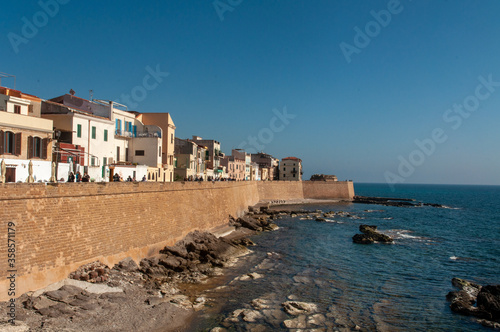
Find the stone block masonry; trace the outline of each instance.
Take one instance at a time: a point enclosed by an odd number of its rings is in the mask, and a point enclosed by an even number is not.
[[[196,230],[207,230],[226,223],[230,215],[237,217],[245,213],[248,207],[257,203],[261,200],[319,198],[333,198],[351,199],[354,195],[351,182],[320,183],[304,182],[238,182],[110,183],[17,184],[0,184],[0,218],[2,225],[0,240],[0,301],[8,300],[8,271],[7,252],[8,222],[15,222],[16,260],[16,298],[28,291],[38,289],[63,279],[83,264],[98,260],[110,266],[127,257],[131,257],[136,261],[155,254],[166,245],[172,245],[190,232]]]

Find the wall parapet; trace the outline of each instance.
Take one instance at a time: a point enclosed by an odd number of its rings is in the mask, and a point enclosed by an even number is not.
[[[155,254],[166,245],[172,245],[190,232],[196,230],[207,230],[227,223],[230,215],[236,217],[243,215],[249,206],[255,205],[261,200],[283,199],[328,198],[350,199],[354,194],[351,183],[340,183],[324,185],[302,182],[208,182],[193,182],[154,183],[150,182],[93,183],[23,184],[14,183],[0,184],[0,217],[5,227],[0,236],[0,251],[3,257],[7,257],[7,222],[13,222],[15,226],[17,284],[16,297],[27,291],[38,289],[63,279],[81,265],[98,260],[110,266],[127,257],[131,257],[136,261]],[[7,300],[8,279],[6,281],[7,259],[0,261],[0,300]]]

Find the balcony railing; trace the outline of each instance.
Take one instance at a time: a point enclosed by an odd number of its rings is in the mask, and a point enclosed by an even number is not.
[[[136,137],[143,138],[149,138],[147,137],[156,138],[161,138],[161,131],[157,131],[139,132],[134,132],[122,130],[115,130],[115,136],[125,137],[132,138],[138,138]]]

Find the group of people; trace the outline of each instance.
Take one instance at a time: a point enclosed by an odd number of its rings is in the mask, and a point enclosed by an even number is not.
[[[115,173],[112,178],[113,180],[113,182],[122,182],[124,181],[122,177],[117,173]],[[133,179],[130,175],[129,175],[126,181],[127,182],[136,182],[135,176]],[[146,181],[146,176],[144,175],[141,181],[144,182]]]
[[[87,172],[82,176],[80,172],[78,171],[75,175],[72,171],[68,176],[68,178],[67,182],[90,182],[90,177]]]

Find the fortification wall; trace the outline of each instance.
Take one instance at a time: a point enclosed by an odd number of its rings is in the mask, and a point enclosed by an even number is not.
[[[303,181],[303,190],[305,198],[314,199],[322,199],[339,198],[352,200],[354,196],[354,187],[352,181],[338,181],[333,182],[327,181]]]
[[[137,260],[155,254],[166,245],[171,245],[195,229],[209,229],[228,222],[228,215],[241,216],[248,206],[256,204],[259,199],[256,185],[249,182],[228,183],[224,182],[210,183],[206,182],[186,183],[142,183],[73,183],[53,185],[37,184],[12,184],[0,185],[0,218],[3,230],[0,237],[0,251],[3,257],[0,261],[0,296],[6,299],[8,282],[6,275],[9,268],[7,260],[7,223],[12,220],[15,224],[16,257],[15,266],[17,278],[16,297],[29,290],[37,289],[65,278],[71,272],[83,264],[97,260],[111,266],[129,256]]]
[[[229,215],[241,216],[250,205],[254,205],[260,200],[287,200],[309,198],[353,198],[352,183],[311,183],[305,182],[241,182],[107,183],[21,184],[0,184],[0,218],[2,225],[0,236],[0,294],[0,301],[8,300],[9,282],[6,278],[10,270],[16,270],[16,297],[27,291],[38,289],[63,279],[81,265],[98,260],[110,266],[129,256],[136,261],[155,254],[166,245],[172,245],[190,232],[196,230],[207,230],[227,223]],[[9,231],[16,244],[15,267],[10,267],[7,261]],[[8,228],[8,222],[14,222],[15,236]]]
[[[258,186],[258,191],[260,200],[285,200],[300,199],[304,199],[304,194],[302,181],[265,181],[261,182],[257,182]]]

